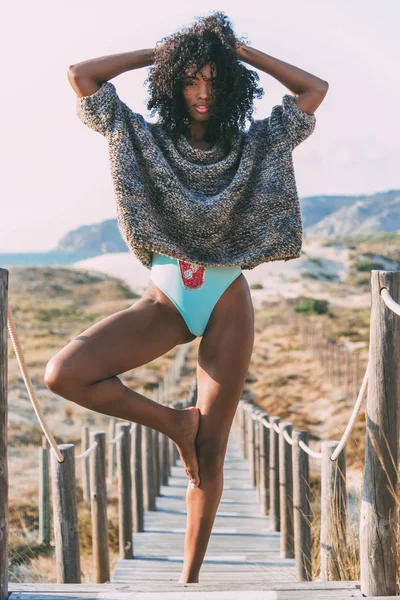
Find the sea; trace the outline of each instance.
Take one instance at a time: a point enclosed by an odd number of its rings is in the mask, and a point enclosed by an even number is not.
[[[0,268],[6,268],[16,266],[57,266],[68,265],[94,256],[98,256],[99,252],[94,251],[90,252],[67,252],[47,251],[49,252],[29,253],[0,253]]]

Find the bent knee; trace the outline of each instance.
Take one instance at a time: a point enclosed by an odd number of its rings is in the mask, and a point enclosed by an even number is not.
[[[71,372],[71,369],[67,370],[61,358],[53,357],[46,365],[44,376],[44,382],[47,388],[53,392],[66,398],[70,395],[71,390],[76,387],[77,381]]]
[[[221,443],[221,440],[211,439],[204,439],[197,442],[196,446],[199,468],[202,477],[207,476],[211,477],[217,474],[223,470],[226,449],[225,445]]]

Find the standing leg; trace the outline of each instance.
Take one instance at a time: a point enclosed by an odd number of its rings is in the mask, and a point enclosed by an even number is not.
[[[200,474],[200,486],[192,490],[188,487],[186,498],[187,508],[187,518],[184,553],[184,563],[179,583],[197,583],[223,489],[223,467],[229,434],[238,403],[242,394],[254,343],[254,312],[250,291],[243,273],[228,287],[215,306],[199,347],[198,362],[198,398],[197,405],[201,412],[199,430],[196,441],[196,448]]]

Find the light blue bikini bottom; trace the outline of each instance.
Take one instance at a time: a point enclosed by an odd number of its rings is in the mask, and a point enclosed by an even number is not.
[[[174,304],[181,314],[192,334],[196,336],[202,336],[209,320],[214,307],[223,293],[236,278],[241,274],[242,270],[240,266],[218,267],[205,267],[204,282],[201,287],[190,289],[184,287],[181,276],[178,259],[155,252],[153,254],[150,278],[153,282]]]

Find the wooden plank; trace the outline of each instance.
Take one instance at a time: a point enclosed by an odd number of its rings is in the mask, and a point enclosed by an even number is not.
[[[308,589],[292,590],[288,589],[276,590],[256,590],[249,588],[238,590],[225,591],[206,589],[198,584],[181,585],[178,589],[166,591],[159,590],[150,592],[123,588],[116,589],[113,585],[104,584],[100,590],[94,588],[88,584],[80,584],[78,590],[60,589],[58,585],[48,590],[41,590],[37,592],[33,590],[20,590],[15,592],[11,589],[9,600],[49,600],[49,598],[57,598],[67,600],[83,599],[90,600],[158,600],[161,592],[163,600],[303,600],[344,600],[352,598],[362,598],[360,590],[353,586],[353,589]],[[393,597],[380,597],[380,600],[388,600]],[[68,588],[72,587],[71,583]]]
[[[296,597],[296,600],[345,600],[356,597],[350,592],[324,592],[322,596],[319,592],[296,593],[296,596],[291,592],[260,591],[243,590],[228,592],[224,591],[198,592],[179,591],[162,593],[163,600],[292,600]],[[51,596],[47,594],[43,595],[13,593],[8,600],[49,600],[50,597],[62,600],[77,600],[81,599],[90,600],[160,600],[160,592],[121,592],[116,594],[108,592],[98,593],[94,595],[81,592],[72,596],[68,593],[55,593]],[[379,600],[385,600],[381,596]]]

